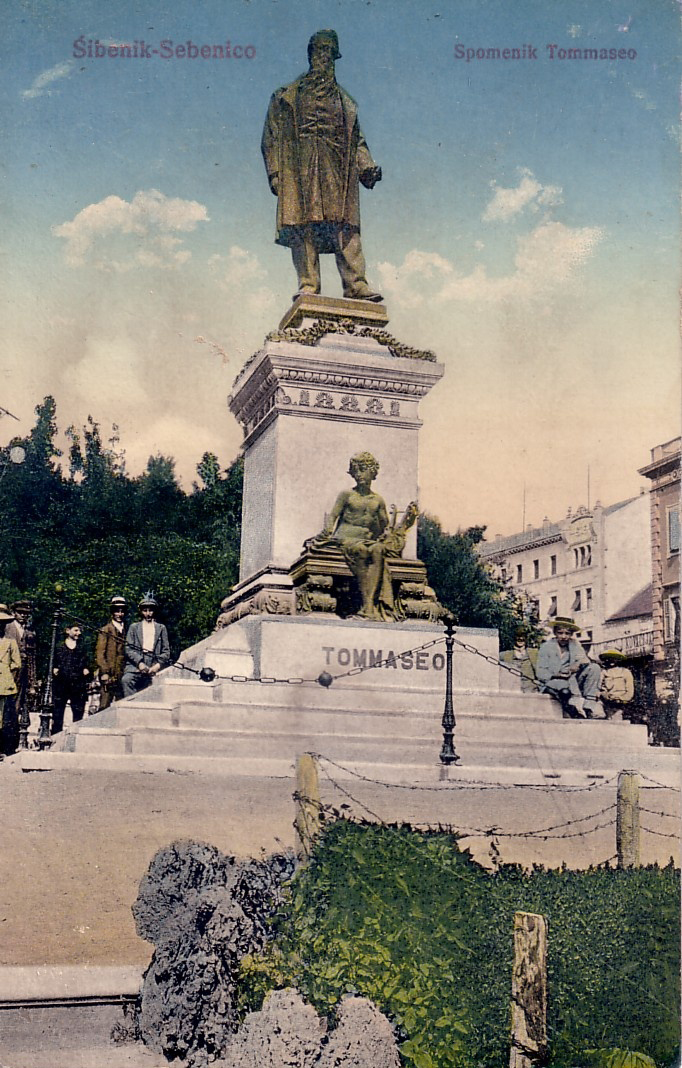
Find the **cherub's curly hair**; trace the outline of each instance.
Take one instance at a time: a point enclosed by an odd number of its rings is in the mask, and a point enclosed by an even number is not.
[[[366,466],[372,471],[372,479],[376,478],[379,472],[380,468],[379,464],[373,455],[367,451],[363,451],[356,454],[350,458],[348,473],[355,478],[355,472],[358,466]]]

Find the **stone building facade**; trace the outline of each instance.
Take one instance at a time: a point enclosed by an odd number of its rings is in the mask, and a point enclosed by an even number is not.
[[[572,616],[581,627],[583,640],[591,642],[594,654],[608,647],[620,648],[630,656],[647,657],[652,653],[650,504],[648,494],[643,494],[604,508],[599,502],[590,510],[582,506],[556,523],[545,519],[541,527],[528,527],[525,531],[480,545],[480,554],[527,604],[529,615],[545,626],[556,616]]]
[[[680,675],[680,475],[681,438],[677,438],[652,448],[650,462],[638,472],[650,481],[650,527],[652,566],[652,623],[653,637],[652,646],[656,691],[659,696],[665,697],[678,691]]]

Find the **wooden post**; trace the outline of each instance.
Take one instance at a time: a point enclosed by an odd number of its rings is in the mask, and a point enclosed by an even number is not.
[[[639,778],[637,771],[627,770],[619,772],[617,790],[617,815],[616,822],[617,864],[619,869],[631,868],[639,866],[640,860]]]
[[[321,822],[320,815],[320,802],[319,771],[317,762],[312,755],[307,753],[299,756],[296,763],[296,789],[295,800],[296,812],[294,823],[297,835],[297,844],[296,851],[300,860],[307,860],[311,853],[314,842],[320,831]]]
[[[512,977],[512,1008],[510,1068],[535,1068],[546,1063],[548,1052],[547,1027],[547,922],[544,916],[516,911],[514,918],[514,961]]]

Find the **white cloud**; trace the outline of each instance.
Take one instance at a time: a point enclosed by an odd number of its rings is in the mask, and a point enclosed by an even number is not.
[[[34,99],[43,95],[51,95],[52,91],[51,87],[53,83],[63,78],[69,77],[75,67],[75,61],[70,59],[59,63],[37,76],[29,89],[23,91],[20,96],[24,99]]]
[[[214,269],[218,271],[221,284],[225,287],[230,287],[248,282],[260,281],[266,277],[266,272],[261,266],[257,256],[237,245],[232,245],[229,250],[228,256],[215,255],[211,257],[209,262]]]
[[[499,187],[495,182],[491,182],[491,186],[494,191],[492,199],[485,209],[482,217],[484,221],[508,220],[530,205],[535,212],[541,207],[549,207],[562,203],[562,189],[558,186],[542,186],[529,169],[523,167],[520,171],[520,181],[518,186],[514,188]]]
[[[192,254],[182,247],[182,240],[174,235],[178,232],[190,232],[196,228],[197,223],[208,220],[207,208],[195,201],[168,197],[157,190],[138,191],[129,203],[114,194],[84,208],[70,221],[52,228],[53,235],[67,240],[66,259],[71,266],[81,266],[87,261],[101,270],[125,271],[134,266],[172,268],[184,264]],[[124,259],[117,258],[113,249],[119,250],[121,237],[129,239],[124,244]],[[94,256],[95,248],[100,254]]]
[[[431,302],[439,303],[457,300],[469,302],[499,302],[507,300],[530,300],[545,297],[567,285],[578,270],[591,256],[604,233],[602,229],[595,227],[572,228],[557,222],[543,222],[528,234],[518,238],[513,271],[507,275],[491,276],[483,265],[478,265],[467,275],[457,272],[453,264],[439,255],[414,250],[408,253],[400,266],[382,262],[378,268],[383,288],[406,307],[415,307]]]
[[[263,283],[267,277],[267,272],[262,266],[257,256],[237,245],[231,245],[227,256],[215,255],[210,258],[209,264],[215,273],[220,287],[232,296],[239,292],[240,302],[251,314],[259,314],[273,308],[275,301],[275,294]]]

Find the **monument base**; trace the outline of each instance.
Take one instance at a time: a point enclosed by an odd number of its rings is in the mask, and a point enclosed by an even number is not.
[[[192,768],[230,776],[287,776],[301,752],[315,752],[332,762],[334,778],[362,776],[390,783],[439,782],[445,688],[445,650],[442,627],[425,624],[378,624],[364,621],[252,616],[214,633],[181,655],[185,669],[175,667],[161,673],[150,688],[81,722],[55,740],[62,751],[23,755],[21,765],[46,766],[56,759],[116,766]],[[624,768],[637,769],[657,779],[678,776],[679,752],[648,747],[646,727],[608,721],[565,721],[558,703],[548,696],[501,688],[499,668],[484,657],[497,655],[496,631],[459,628],[455,637],[484,655],[455,646],[453,699],[456,722],[453,740],[460,763],[449,769],[449,777],[469,781],[582,785],[608,778]],[[216,675],[204,683],[195,672],[210,666]],[[504,687],[517,682],[504,672]]]
[[[385,326],[388,322],[388,315],[385,305],[362,300],[343,298],[336,298],[314,294],[305,293],[298,296],[280,322],[278,329],[299,328],[306,319],[320,319],[336,322],[352,320],[360,324],[371,326]]]

